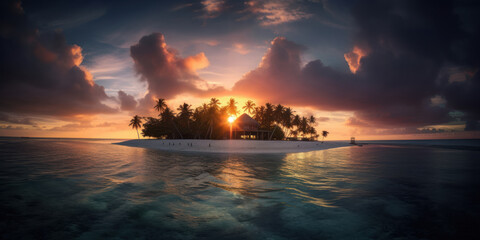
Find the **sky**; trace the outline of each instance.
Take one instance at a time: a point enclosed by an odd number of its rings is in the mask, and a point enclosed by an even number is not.
[[[227,0],[179,1],[2,1],[0,23],[0,77],[0,136],[99,138],[136,138],[136,132],[127,125],[133,115],[156,116],[153,106],[155,98],[164,98],[173,109],[184,102],[196,107],[216,96],[224,104],[233,96],[241,107],[249,99],[258,105],[268,103],[290,106],[299,114],[317,117],[317,130],[328,130],[332,140],[348,139],[353,136],[359,139],[409,139],[480,138],[480,57],[480,4],[476,1],[426,1],[404,0],[393,1],[317,0],[249,1]]]

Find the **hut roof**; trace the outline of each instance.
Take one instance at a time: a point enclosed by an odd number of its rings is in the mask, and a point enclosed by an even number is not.
[[[235,124],[239,127],[243,129],[249,129],[254,130],[251,128],[255,128],[258,129],[259,125],[260,125],[257,121],[252,118],[247,114],[243,113],[245,114],[243,114],[235,120]]]

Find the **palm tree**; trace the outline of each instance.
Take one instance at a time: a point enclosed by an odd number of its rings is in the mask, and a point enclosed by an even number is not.
[[[284,112],[285,107],[283,105],[279,104],[278,104],[273,112],[273,121],[275,122],[275,126],[274,129],[271,134],[269,140],[272,138],[278,126],[282,121],[282,116]]]
[[[285,133],[288,128],[289,132],[287,135],[287,138],[290,134],[291,129],[293,126],[292,121],[293,113],[292,109],[290,107],[286,107],[283,113],[282,120],[282,124],[284,125],[285,129]]]
[[[177,109],[179,112],[178,116],[182,118],[187,118],[187,119],[191,117],[193,113],[193,110],[191,109],[191,105],[185,103],[181,105],[179,105],[179,107]]]
[[[174,120],[175,120],[175,116],[173,111],[167,106],[168,107],[165,107],[164,111],[160,114],[162,121],[167,122],[169,122],[173,126],[176,131],[180,136],[183,140],[183,136],[177,127]]]
[[[205,103],[204,102],[200,108],[201,108],[201,111],[205,111],[203,112],[208,111],[209,107],[209,105]]]
[[[164,111],[160,114],[161,120],[166,121],[164,122],[169,122],[173,120],[175,117],[174,113],[168,106],[166,107],[165,107]]]
[[[261,107],[256,107],[254,113],[254,119],[262,125],[264,120],[265,112],[265,107],[263,106],[259,106]]]
[[[154,107],[155,110],[159,111],[159,113],[162,113],[165,109],[167,106],[165,100],[166,99],[160,98],[158,100],[157,98],[156,105]]]
[[[211,98],[209,105],[209,108],[207,114],[210,120],[209,128],[207,131],[207,135],[208,135],[210,139],[212,136],[214,125],[215,124],[214,119],[216,118],[217,114],[217,113],[220,109],[220,101],[216,98]]]
[[[136,129],[137,133],[137,136],[139,140],[139,138],[138,128],[140,128],[142,123],[141,117],[137,115],[135,115],[131,120],[129,126],[132,126],[132,128]]]
[[[308,131],[308,132],[310,135],[310,139],[313,140],[314,138],[315,135],[316,137],[316,133],[317,133],[315,128],[313,126],[309,126]]]
[[[308,118],[308,123],[309,127],[308,129],[308,133],[310,133],[310,137],[311,139],[313,138],[313,134],[317,133],[316,132],[315,128],[314,127],[314,126],[316,122],[316,118],[312,115]]]
[[[297,136],[300,128],[301,128],[300,124],[301,126],[301,120],[299,115],[297,113],[293,118],[292,122],[292,126],[295,126],[296,128],[296,130],[291,132],[293,133],[296,138]]]
[[[191,105],[185,103],[181,105],[176,109],[179,111],[178,116],[180,120],[184,123],[186,123],[188,131],[190,128],[190,118],[193,114],[193,110],[191,109]]]
[[[264,124],[266,128],[270,128],[274,119],[273,112],[274,112],[273,105],[270,103],[266,103],[265,106],[264,119]]]
[[[255,108],[255,104],[252,100],[248,100],[245,104],[245,106],[243,108],[244,112],[246,112],[250,114],[252,114],[254,112]]]
[[[275,107],[275,109],[273,113],[274,117],[274,121],[279,122],[281,121],[283,113],[284,113],[285,107],[283,105],[279,104]]]
[[[328,136],[329,132],[324,130],[322,132],[322,144],[324,139],[325,138]]]
[[[303,137],[305,137],[305,134],[308,133],[308,121],[306,117],[302,117],[301,120],[300,126],[300,130],[303,134]]]
[[[219,99],[215,98],[211,98],[209,105],[215,109],[215,111],[219,110],[220,103]]]
[[[234,98],[230,98],[230,99],[227,105],[227,111],[229,115],[237,115],[237,107],[236,105],[237,103]]]

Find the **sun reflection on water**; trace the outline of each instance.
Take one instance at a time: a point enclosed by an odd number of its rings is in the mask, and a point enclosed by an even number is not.
[[[289,184],[290,180],[292,187],[286,188],[290,193],[307,202],[324,207],[336,207],[336,202],[353,194],[353,186],[356,180],[348,172],[345,159],[345,152],[349,149],[331,149],[329,150],[315,151],[299,153],[294,153],[288,154],[283,160],[284,164],[280,170],[285,184]]]
[[[262,169],[257,169],[252,167],[245,160],[247,159],[237,156],[229,156],[228,159],[223,162],[218,172],[215,176],[220,181],[216,182],[211,182],[211,184],[215,186],[231,192],[237,195],[259,198],[266,197],[261,194],[268,192],[276,190],[269,188],[265,181],[264,181],[256,177],[259,175],[261,175]]]

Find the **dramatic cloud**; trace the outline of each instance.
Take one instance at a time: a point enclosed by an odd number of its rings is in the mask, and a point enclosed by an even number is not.
[[[196,71],[204,68],[209,65],[209,61],[203,52],[184,58],[180,57],[176,50],[167,46],[163,35],[159,33],[155,33],[150,35],[142,37],[138,44],[132,46],[130,50],[134,63],[135,69],[140,76],[141,81],[147,82],[148,86],[148,94],[141,103],[150,103],[153,97],[170,99],[179,94],[188,93],[197,96],[212,96],[220,94],[226,90],[222,87],[212,86],[205,81],[200,79]]]
[[[221,11],[223,7],[224,3],[224,1],[220,0],[205,0],[201,2],[201,3],[206,14],[203,16],[206,18],[212,18],[217,16]]]
[[[26,128],[18,126],[5,125],[7,126],[1,125],[0,124],[0,129],[3,130],[23,130]]]
[[[464,81],[460,82],[451,82],[444,90],[444,95],[447,102],[447,105],[454,109],[462,111],[466,113],[464,117],[466,123],[465,130],[480,130],[480,95],[479,97],[480,89],[480,74],[477,70],[474,76]]]
[[[353,73],[357,73],[356,72],[360,66],[360,62],[362,57],[366,56],[366,51],[361,49],[360,48],[355,46],[352,51],[344,54],[344,57],[347,62],[351,72]]]
[[[389,52],[393,58],[403,58],[407,61],[416,61],[417,69],[405,68],[403,64],[391,67],[404,71],[397,74],[408,74],[408,71],[420,74],[430,72],[422,77],[413,79],[410,90],[404,88],[404,94],[415,103],[421,103],[425,106],[425,96],[434,97],[434,93],[446,100],[446,104],[450,109],[464,112],[467,126],[476,124],[480,118],[479,97],[480,85],[477,70],[480,66],[478,58],[480,35],[480,18],[477,13],[480,8],[478,3],[468,2],[438,1],[433,8],[430,3],[417,1],[397,2],[373,1],[368,4],[360,4],[354,9],[353,14],[359,27],[358,33],[355,39],[357,44],[377,52]],[[462,73],[462,69],[475,69],[471,75],[461,81],[447,81]],[[417,113],[432,116],[439,115],[438,111],[432,111],[425,110]],[[365,72],[373,72],[375,66],[381,70],[382,65],[375,64]],[[452,67],[458,71],[449,71]]]
[[[58,119],[78,124],[79,119],[90,122],[93,114],[111,113],[148,115],[152,112],[155,98],[196,101],[200,98],[231,96],[246,97],[259,101],[286,104],[310,110],[345,111],[343,115],[331,118],[327,125],[344,124],[362,131],[417,133],[419,129],[435,129],[456,125],[455,130],[461,129],[460,124],[465,124],[465,130],[480,130],[480,57],[480,7],[477,1],[438,0],[433,4],[427,1],[405,0],[330,1],[268,0],[203,0],[190,2],[145,2],[136,5],[126,2],[81,4],[71,2],[59,4],[31,1],[25,2],[28,18],[19,2],[1,2],[0,21],[0,123],[27,129],[45,120]],[[189,53],[184,56],[167,44],[161,33],[147,34],[159,29],[169,33],[175,41],[175,46]],[[258,67],[253,58],[261,57],[266,40],[272,40],[270,48],[265,52]],[[64,129],[78,129],[96,126],[80,125],[65,125]],[[65,35],[59,31],[49,31],[54,28],[66,28]],[[239,80],[230,91],[223,89],[232,85],[235,80]],[[85,50],[78,46],[74,42],[81,43]],[[358,131],[350,128],[343,131]],[[321,59],[309,61],[314,57]]]
[[[305,106],[311,106],[324,110],[343,110],[354,111],[355,117],[346,122],[350,126],[370,126],[391,128],[398,127],[415,127],[443,123],[450,121],[449,111],[456,110],[464,111],[473,129],[478,122],[479,100],[480,83],[477,73],[464,81],[448,82],[449,76],[445,76],[445,69],[454,66],[467,66],[471,69],[479,69],[478,61],[462,49],[458,47],[459,43],[473,43],[470,39],[478,36],[477,32],[465,32],[455,12],[455,7],[448,1],[440,1],[433,9],[429,4],[415,1],[402,2],[381,2],[362,3],[353,10],[358,31],[354,39],[355,48],[344,56],[352,73],[336,70],[325,65],[319,60],[312,61],[303,66],[301,56],[305,48],[282,37],[274,39],[270,48],[263,58],[258,68],[250,72],[234,85],[233,91],[244,96],[263,99],[268,101]],[[438,96],[446,99],[447,107],[432,103],[431,99]]]
[[[359,119],[354,117],[351,117],[346,120],[345,125],[353,127],[359,127],[363,128],[374,127],[369,124],[360,120]]]
[[[116,111],[101,102],[108,99],[103,87],[94,83],[91,74],[80,65],[83,59],[80,46],[74,45],[68,45],[61,32],[44,32],[40,31],[30,24],[18,2],[12,3],[2,3],[1,12],[2,17],[0,21],[0,44],[2,51],[0,58],[0,73],[1,77],[0,88],[0,112],[37,114],[35,115],[68,116],[83,114],[110,113]]]
[[[295,1],[261,1],[253,0],[246,2],[247,8],[249,11],[257,15],[257,19],[259,20],[261,24],[265,26],[274,25],[296,21],[303,19],[309,18],[314,15],[307,13],[303,10],[297,5],[294,5]]]
[[[137,104],[137,102],[134,98],[133,96],[129,95],[122,91],[118,91],[118,98],[120,102],[121,106],[121,110],[126,111],[130,111],[134,110]]]
[[[2,113],[0,113],[0,122],[4,122],[16,124],[29,125],[35,125],[31,118],[15,118],[6,114]]]

